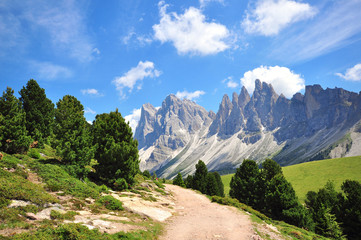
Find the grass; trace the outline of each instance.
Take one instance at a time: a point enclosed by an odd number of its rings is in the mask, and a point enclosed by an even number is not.
[[[222,175],[221,178],[222,181],[224,186],[224,190],[225,196],[229,196],[230,186],[231,178],[232,178],[234,174],[229,174],[225,175]]]
[[[292,185],[300,201],[303,203],[306,195],[308,191],[317,191],[324,186],[329,179],[335,183],[336,192],[341,190],[341,184],[347,179],[361,181],[361,156],[349,157],[333,159],[322,160],[298,164],[282,168],[285,177]],[[229,174],[221,176],[225,191],[225,195],[229,196],[230,183],[231,179],[234,174]]]
[[[70,175],[62,165],[58,157],[56,157],[54,149],[46,145],[44,149],[36,149],[36,152],[25,155],[19,154],[10,155],[6,154],[0,162],[0,230],[11,229],[17,229],[27,231],[22,233],[5,237],[0,234],[0,239],[114,239],[156,239],[162,231],[162,224],[153,221],[149,219],[144,219],[136,214],[124,211],[120,201],[108,195],[101,197],[101,192],[109,192],[106,186],[99,186],[88,179],[80,180]],[[61,191],[60,195],[71,195],[76,198],[68,200],[74,210],[81,210],[87,207],[92,211],[92,207],[96,208],[98,213],[113,211],[121,211],[134,221],[126,224],[133,224],[140,227],[141,229],[129,232],[119,232],[115,234],[102,233],[97,230],[90,230],[86,227],[79,224],[61,224],[65,220],[73,220],[77,212],[71,211],[64,213],[52,210],[51,215],[51,220],[46,220],[34,223],[27,220],[26,214],[30,212],[36,213],[43,209],[43,204],[51,202],[60,202],[57,198],[51,195],[48,191]],[[150,190],[139,185],[146,180],[137,174],[137,187],[141,192],[143,197],[150,201],[158,200],[146,193]],[[10,208],[6,207],[12,199],[24,200],[33,203],[24,207],[20,207]],[[29,171],[34,172],[39,176],[45,184],[36,184],[29,181],[27,177],[32,176]],[[160,182],[156,181],[152,181],[157,192],[164,194],[164,190],[165,186]],[[96,200],[95,203],[86,206],[84,198],[91,197]],[[46,155],[38,157],[38,152]]]
[[[91,197],[97,199],[100,195],[100,187],[94,188],[94,186],[91,186],[69,175],[64,169],[59,166],[51,164],[45,164],[40,161],[33,161],[30,165],[46,183],[48,189],[52,191],[62,191],[73,196],[83,198]]]
[[[124,239],[130,240],[155,239],[161,230],[161,226],[158,224],[154,224],[151,229],[148,229],[148,231],[141,230],[129,233],[120,232],[112,235],[111,234],[103,233],[96,229],[92,230],[88,229],[87,227],[80,224],[62,224],[57,227],[49,225],[41,228],[36,231],[27,232],[27,233],[18,234],[7,239],[29,240],[38,239],[78,239],[101,240]]]
[[[297,195],[301,202],[304,202],[306,195],[308,191],[317,191],[324,186],[327,182],[329,180],[333,181],[335,185],[336,191],[341,191],[341,184],[347,179],[361,181],[361,157],[359,156],[357,157],[351,157],[332,159],[323,160],[311,162],[304,163],[286,167],[283,168],[283,172],[287,180],[290,181],[295,190]]]

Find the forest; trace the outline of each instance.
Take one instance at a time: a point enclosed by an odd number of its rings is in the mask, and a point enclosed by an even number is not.
[[[15,97],[13,88],[7,87],[0,98],[0,151],[11,154],[28,152],[33,155],[38,155],[37,148],[43,148],[45,144],[52,146],[60,158],[60,164],[72,175],[82,179],[91,178],[92,180],[118,190],[125,189],[134,182],[134,177],[139,171],[138,142],[134,140],[131,128],[117,109],[113,112],[98,114],[92,124],[88,123],[84,116],[84,108],[80,101],[74,96],[66,95],[55,104],[46,96],[45,90],[32,78],[19,92],[20,98]]]

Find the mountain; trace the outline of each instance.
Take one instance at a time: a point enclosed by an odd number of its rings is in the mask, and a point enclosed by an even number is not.
[[[149,104],[143,104],[141,111],[141,117],[135,132],[135,137],[139,143],[139,150],[141,161],[140,166],[142,170],[147,169],[163,177],[173,177],[180,171],[183,176],[195,172],[195,165],[200,159],[206,163],[209,170],[228,170],[236,168],[245,159],[252,159],[260,162],[266,158],[272,158],[282,165],[286,165],[326,158],[361,155],[361,93],[350,92],[341,88],[329,89],[322,89],[321,85],[306,86],[305,94],[298,93],[288,100],[283,94],[278,95],[270,84],[256,80],[252,97],[243,86],[239,95],[233,92],[232,100],[225,94],[222,100],[217,113],[209,112],[191,100],[182,100],[173,95],[169,95],[158,109]]]

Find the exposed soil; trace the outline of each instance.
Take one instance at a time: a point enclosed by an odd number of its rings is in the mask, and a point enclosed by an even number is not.
[[[161,240],[170,239],[182,239],[186,240],[191,239],[195,239],[199,240],[206,239],[235,239],[239,240],[246,239],[253,239],[255,235],[251,221],[247,215],[234,208],[213,203],[206,197],[191,190],[172,185],[166,185],[166,188],[173,193],[176,203],[175,207],[177,214],[169,219],[165,228],[164,233],[160,238]]]

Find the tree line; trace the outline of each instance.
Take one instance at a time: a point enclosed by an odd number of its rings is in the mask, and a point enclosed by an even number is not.
[[[260,168],[253,160],[244,160],[232,178],[230,185],[230,196],[248,205],[274,219],[283,221],[315,232],[326,237],[334,239],[361,239],[361,184],[356,181],[346,180],[341,186],[343,193],[337,193],[332,182],[328,182],[325,187],[316,192],[311,191],[307,193],[306,198],[305,205],[301,205],[292,186],[285,178],[283,174],[282,169],[276,162],[270,159],[265,159]]]
[[[92,124],[88,123],[84,116],[84,107],[78,99],[70,95],[66,95],[54,105],[51,100],[46,97],[45,90],[39,86],[35,80],[31,79],[19,92],[20,98],[14,97],[14,90],[9,87],[5,90],[0,98],[0,150],[6,153],[13,154],[18,153],[22,154],[28,152],[30,144],[39,148],[47,144],[52,146],[61,160],[61,164],[70,173],[80,178],[91,177],[111,187],[120,189],[127,188],[128,184],[133,184],[135,174],[139,172],[138,142],[134,140],[131,128],[117,109],[113,112],[98,114]]]
[[[210,196],[219,196],[224,197],[224,186],[220,176],[218,172],[209,172],[204,162],[199,160],[195,167],[196,167],[195,175],[188,175],[184,181],[180,172],[173,181],[173,185],[178,185],[184,187],[191,188],[199,191]]]

